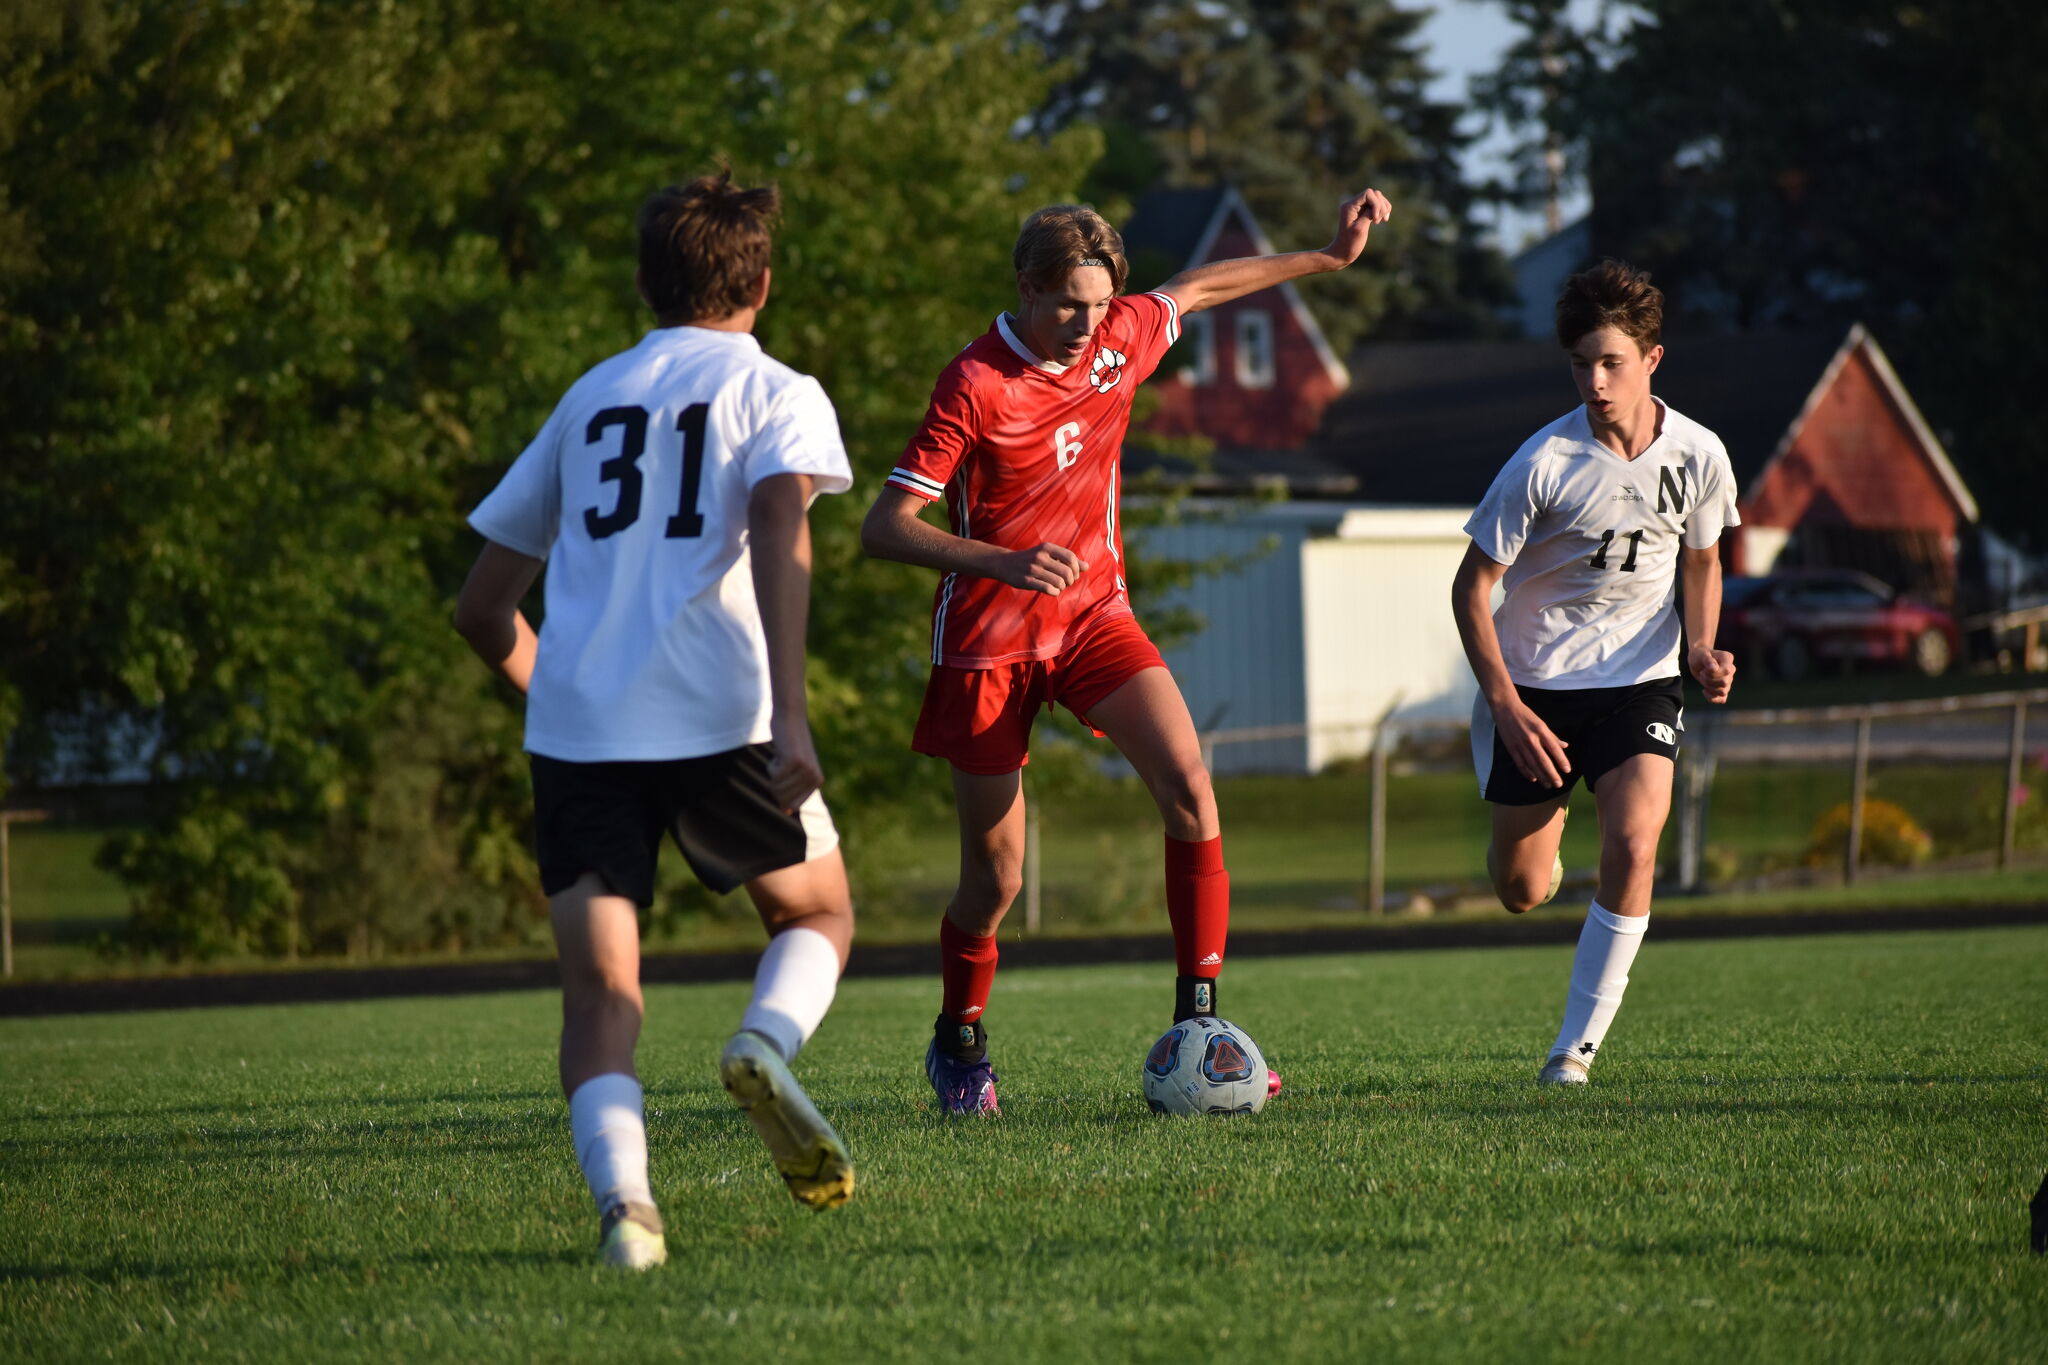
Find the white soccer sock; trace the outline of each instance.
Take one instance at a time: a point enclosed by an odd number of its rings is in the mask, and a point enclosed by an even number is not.
[[[757,969],[754,996],[741,1021],[741,1030],[756,1032],[773,1042],[785,1060],[793,1060],[823,1019],[834,998],[841,967],[836,947],[820,932],[807,928],[794,928],[775,936],[764,952]]]
[[[642,1087],[635,1078],[617,1072],[592,1077],[577,1088],[569,1100],[572,1137],[579,1164],[601,1213],[621,1202],[653,1205],[649,1179]]]
[[[1568,1053],[1587,1065],[1593,1061],[1620,1006],[1628,981],[1628,974],[1648,925],[1648,916],[1624,917],[1610,913],[1595,900],[1591,904],[1576,950],[1562,1026],[1549,1056]]]

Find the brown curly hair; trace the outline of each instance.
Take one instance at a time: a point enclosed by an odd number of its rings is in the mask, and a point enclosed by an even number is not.
[[[1663,295],[1650,281],[1650,274],[1613,259],[1607,259],[1567,279],[1555,308],[1556,336],[1567,351],[1589,333],[1611,327],[1634,339],[1643,355],[1660,343],[1663,314]]]
[[[638,211],[639,263],[643,292],[658,318],[674,322],[710,321],[728,317],[753,303],[755,283],[770,261],[773,229],[780,216],[780,191],[773,184],[750,189],[734,184],[729,167],[684,184],[671,185],[651,194]]]

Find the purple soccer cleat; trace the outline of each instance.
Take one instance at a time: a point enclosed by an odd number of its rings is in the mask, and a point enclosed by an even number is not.
[[[941,1050],[935,1041],[928,1049],[925,1061],[926,1074],[935,1091],[942,1113],[955,1116],[1000,1115],[995,1086],[997,1076],[984,1053],[978,1061],[961,1061]]]

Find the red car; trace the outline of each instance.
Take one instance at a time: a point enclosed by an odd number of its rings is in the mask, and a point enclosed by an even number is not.
[[[1940,610],[1898,594],[1878,580],[1860,572],[1814,570],[1725,580],[1721,638],[1742,660],[1787,680],[1806,677],[1820,664],[1903,665],[1929,677],[1945,673],[1960,653],[1961,636],[1954,618]]]

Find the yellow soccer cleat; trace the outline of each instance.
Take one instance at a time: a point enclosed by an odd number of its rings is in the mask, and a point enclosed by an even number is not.
[[[849,1200],[854,1188],[853,1163],[841,1139],[812,1104],[773,1045],[758,1034],[742,1031],[730,1040],[720,1061],[720,1080],[761,1137],[793,1197],[813,1209],[835,1208]]]
[[[601,1231],[600,1257],[604,1264],[615,1268],[636,1271],[649,1269],[664,1263],[668,1257],[659,1213],[650,1205],[621,1203],[615,1206],[604,1215]]]

